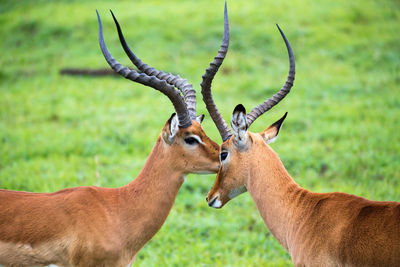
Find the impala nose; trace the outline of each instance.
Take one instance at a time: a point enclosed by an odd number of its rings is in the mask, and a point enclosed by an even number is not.
[[[218,200],[218,196],[214,197],[209,203],[208,201],[208,206],[210,207],[217,208],[221,208],[222,204],[220,200]]]
[[[208,202],[208,205],[209,207],[212,207],[214,203],[215,202],[217,197],[213,198],[210,202]],[[207,201],[209,201],[207,200]]]

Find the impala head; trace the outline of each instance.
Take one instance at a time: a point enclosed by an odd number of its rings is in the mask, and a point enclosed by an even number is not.
[[[187,80],[175,75],[154,69],[141,61],[131,50],[127,44],[123,35],[120,25],[112,12],[111,13],[115,22],[122,47],[127,55],[138,70],[133,70],[123,66],[111,55],[106,46],[103,35],[102,24],[99,15],[97,11],[99,26],[99,41],[102,52],[106,60],[113,70],[127,79],[150,87],[161,92],[168,97],[174,106],[175,112],[166,123],[159,138],[158,142],[163,142],[167,155],[174,159],[174,165],[185,173],[216,173],[219,168],[219,146],[206,135],[201,125],[204,115],[196,116],[196,93],[192,86]],[[211,84],[212,77],[216,74],[219,66],[211,62],[211,67],[207,69],[203,77],[202,89],[208,85],[203,85],[203,82]],[[228,27],[226,3],[225,4],[225,23],[224,40],[221,48],[225,46]]]
[[[220,150],[220,158],[221,166],[218,172],[216,180],[206,199],[209,206],[216,208],[221,208],[231,199],[246,191],[246,181],[250,174],[249,165],[249,161],[256,161],[260,154],[269,151],[262,148],[270,149],[267,144],[275,140],[287,113],[279,120],[274,123],[261,133],[255,134],[247,131],[251,124],[260,116],[277,104],[289,93],[294,81],[295,75],[295,64],[293,52],[288,41],[278,25],[277,25],[285,43],[288,51],[290,64],[288,77],[282,88],[273,96],[254,108],[246,116],[246,109],[241,105],[236,106],[232,115],[231,124],[233,135],[227,124],[218,110],[213,100],[211,92],[211,80],[204,84],[204,77],[203,75],[203,84],[207,85],[202,88],[203,99],[210,114],[223,140]],[[219,54],[215,59],[220,66],[227,52],[229,41],[229,31],[226,31],[223,44],[225,44],[221,49]],[[229,28],[226,24],[225,28]]]
[[[269,148],[268,144],[276,140],[279,131],[287,115],[287,113],[280,119],[268,127],[262,133],[252,133],[247,131],[248,127],[248,122],[246,116],[246,110],[240,103],[234,110],[231,120],[231,126],[234,134],[221,145],[220,154],[220,159],[221,165],[213,186],[207,196],[208,205],[215,208],[220,208],[225,205],[228,201],[241,194],[247,191],[246,185],[251,173],[248,166],[254,165],[250,163],[258,160],[261,153],[266,153]]]
[[[171,167],[182,170],[186,173],[197,173],[201,174],[210,173],[216,173],[219,168],[219,145],[209,138],[204,131],[201,125],[204,115],[198,116],[195,121],[194,119],[190,126],[183,128],[179,126],[179,121],[177,115],[174,113],[166,123],[160,135],[158,142],[163,142],[163,145],[166,157],[174,158],[175,160],[171,163]]]

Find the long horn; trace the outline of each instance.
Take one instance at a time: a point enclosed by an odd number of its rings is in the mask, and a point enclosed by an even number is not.
[[[293,85],[295,77],[295,60],[293,52],[289,42],[284,34],[278,25],[277,26],[283,39],[284,39],[288,52],[290,65],[289,69],[289,73],[286,81],[282,88],[275,94],[264,102],[260,104],[251,110],[251,112],[247,114],[247,121],[248,127],[260,116],[267,111],[277,104],[289,93],[291,88]]]
[[[222,63],[227,53],[229,45],[229,25],[227,9],[227,4],[225,0],[224,17],[224,31],[223,40],[220,48],[217,55],[206,70],[205,74],[201,77],[203,78],[201,85],[202,89],[201,92],[203,96],[203,100],[209,113],[215,124],[221,136],[223,141],[229,139],[232,135],[231,131],[218,109],[213,99],[211,91],[211,86],[213,79]]]
[[[191,125],[191,119],[190,119],[186,104],[179,91],[175,90],[174,86],[168,84],[165,80],[161,80],[154,76],[150,76],[144,73],[138,73],[137,71],[128,69],[128,68],[121,65],[118,61],[114,59],[108,50],[104,41],[103,33],[102,24],[98,11],[96,10],[99,26],[99,42],[101,50],[106,60],[113,70],[114,70],[121,75],[130,80],[153,88],[161,92],[167,96],[173,104],[178,117],[179,123],[179,127],[185,128]]]
[[[192,120],[196,120],[196,93],[191,83],[190,85],[187,80],[182,78],[178,75],[174,75],[170,73],[166,73],[149,66],[145,63],[140,60],[131,50],[126,42],[124,37],[120,26],[116,18],[111,10],[110,10],[117,28],[118,33],[121,44],[125,52],[130,59],[133,64],[142,72],[150,76],[155,76],[161,80],[165,80],[169,84],[174,86],[180,90],[183,94],[184,98],[188,108],[189,114]]]

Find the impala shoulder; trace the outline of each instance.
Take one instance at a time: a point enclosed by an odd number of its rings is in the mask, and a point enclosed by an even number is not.
[[[104,191],[102,188],[93,186],[81,186],[83,187],[70,188],[62,190],[47,195],[55,198],[55,201],[57,201],[63,206],[67,209],[75,208],[80,207],[79,209],[86,209],[85,206],[88,207],[98,206],[102,202],[104,202]],[[70,206],[71,203],[74,206]]]

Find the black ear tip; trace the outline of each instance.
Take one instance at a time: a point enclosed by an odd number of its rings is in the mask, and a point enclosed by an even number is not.
[[[242,104],[238,104],[235,108],[233,112],[234,113],[238,112],[245,113],[246,115],[246,110],[244,106]]]
[[[203,115],[202,113],[199,117],[198,115],[198,118],[200,122],[201,123],[202,123],[205,117],[204,113]]]
[[[172,113],[172,114],[168,120],[169,125],[170,124],[173,118],[176,114],[177,113]]]
[[[280,128],[284,121],[287,116],[288,112],[284,112],[286,113],[277,121],[270,126],[277,126],[280,130]]]
[[[279,122],[281,125],[286,118],[288,113],[289,112],[285,112],[284,116],[280,119],[279,119],[278,123]]]
[[[278,125],[282,125],[283,121],[285,120],[287,115],[287,111],[286,111],[284,116],[283,114],[283,117],[279,119],[276,123]]]

